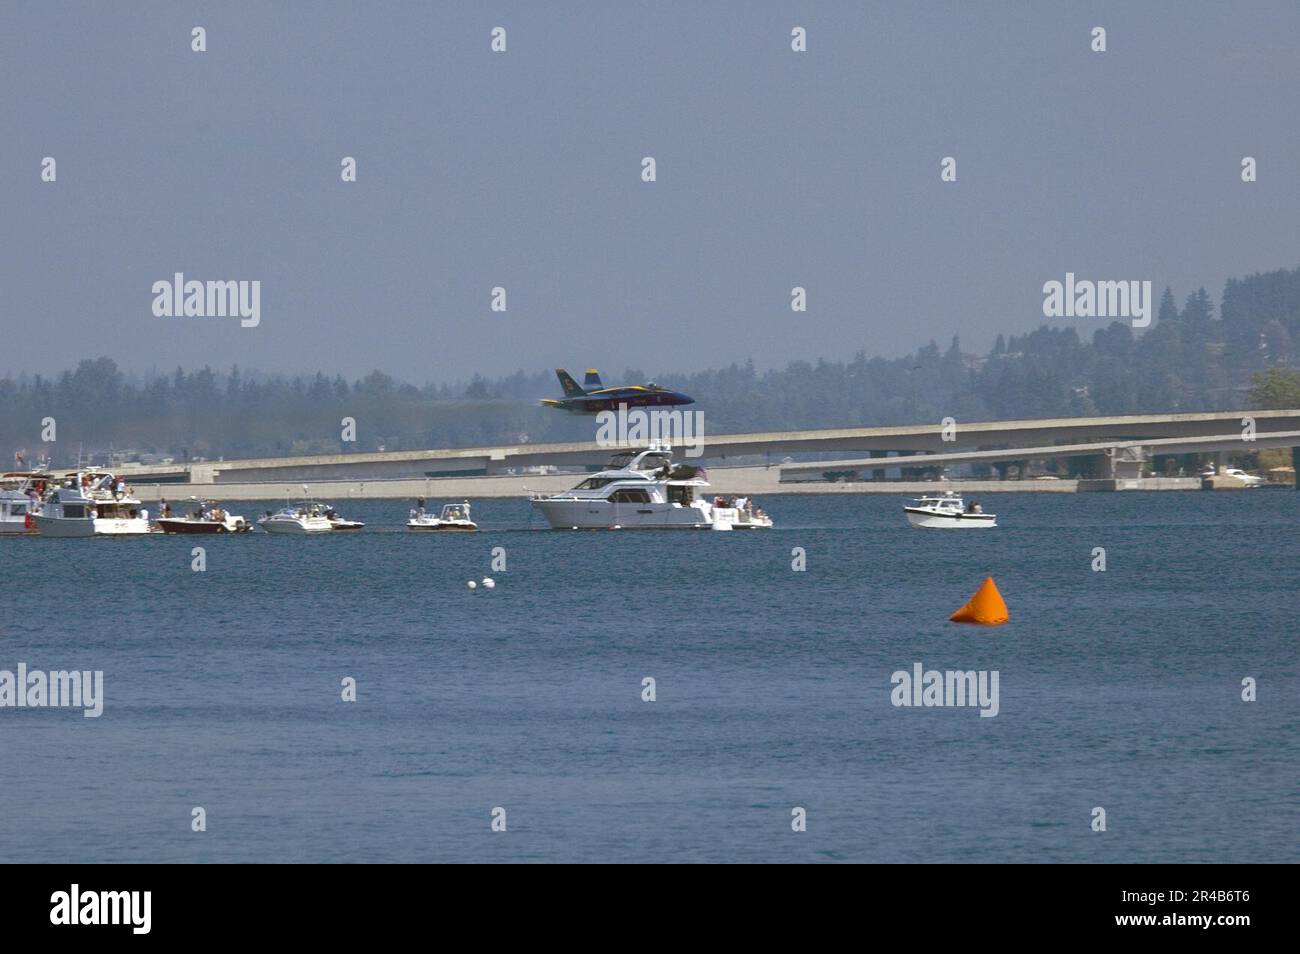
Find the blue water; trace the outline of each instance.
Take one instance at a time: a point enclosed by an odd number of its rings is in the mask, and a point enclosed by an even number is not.
[[[359,535],[103,540],[1,539],[0,669],[103,669],[107,704],[99,720],[65,709],[0,709],[0,858],[9,861],[1296,861],[1299,853],[1296,600],[1300,590],[1300,494],[1259,490],[1251,493],[1017,494],[985,497],[1003,525],[982,534],[909,530],[895,496],[766,497],[780,528],[769,533],[545,532],[519,500],[476,503],[480,535],[406,535],[404,502],[350,502],[342,510],[370,524]],[[1000,715],[982,719],[974,708],[894,708],[889,677],[919,661],[928,669],[998,670]],[[985,629],[946,622],[986,575],[994,576],[1012,611],[1009,625]],[[495,591],[468,592],[465,581],[489,574],[492,547],[507,551]],[[191,571],[192,546],[207,547],[207,572]],[[1244,676],[1258,679],[1258,702],[1240,701]],[[791,831],[791,807],[807,809],[807,832]],[[357,679],[358,702],[342,702],[340,680]],[[207,832],[191,832],[192,807],[207,810]],[[490,831],[491,810],[506,808],[507,832]],[[640,701],[644,676],[656,679],[657,702]],[[1090,830],[1094,805],[1106,809],[1107,831]],[[807,551],[807,571],[791,571],[792,547]],[[1105,547],[1108,570],[1092,572],[1092,549]],[[262,503],[230,508],[255,517]]]

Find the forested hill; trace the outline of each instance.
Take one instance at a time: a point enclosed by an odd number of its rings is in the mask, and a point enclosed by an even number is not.
[[[784,369],[758,372],[749,364],[688,374],[656,374],[658,383],[693,394],[711,432],[909,423],[952,417],[965,420],[1225,409],[1249,407],[1252,376],[1269,368],[1295,368],[1300,334],[1300,272],[1299,268],[1228,280],[1217,307],[1203,287],[1179,302],[1166,288],[1154,324],[1142,333],[1119,321],[1100,328],[1090,319],[1065,319],[1024,335],[998,339],[988,355],[964,354],[956,337],[944,348],[932,342],[907,357],[887,359],[859,354],[846,361],[793,362]],[[58,423],[56,464],[78,451],[128,450],[185,459],[466,445],[591,437],[591,422],[535,405],[538,398],[556,396],[557,385],[551,368],[461,383],[413,386],[376,371],[355,382],[324,374],[288,378],[244,371],[182,370],[150,378],[124,374],[110,358],[90,359],[54,378],[22,374],[0,379],[0,452],[41,451],[41,420],[53,416]],[[652,376],[641,370],[604,369],[607,383],[640,382]],[[357,420],[357,441],[340,441],[342,418]]]

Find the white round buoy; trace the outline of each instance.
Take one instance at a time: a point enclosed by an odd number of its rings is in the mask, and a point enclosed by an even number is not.
[[[491,589],[495,587],[495,581],[490,577],[484,577],[482,581],[482,585],[487,589]]]
[[[466,582],[467,587],[470,591],[477,589],[477,583],[472,580]]]

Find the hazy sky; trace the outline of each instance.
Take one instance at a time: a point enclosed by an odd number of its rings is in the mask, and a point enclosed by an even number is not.
[[[418,383],[550,366],[692,370],[753,358],[757,364],[902,352],[958,332],[969,351],[1042,323],[1042,283],[1065,275],[1172,283],[1180,299],[1201,283],[1217,298],[1225,278],[1300,263],[1300,3],[925,3],[65,3],[5,1],[0,7],[0,372],[53,371],[104,353],[131,370],[203,365],[361,373],[377,367]],[[261,281],[261,326],[241,329],[237,319],[154,317],[151,285],[180,271],[192,279]],[[808,289],[808,313],[791,313],[792,286]],[[941,157],[957,158],[958,182],[940,182]],[[1259,182],[1241,183],[1240,160],[1257,158]],[[790,29],[806,27],[809,52],[791,52]],[[492,287],[507,288],[507,313],[489,311]],[[508,52],[489,51],[492,27],[506,27]],[[358,182],[341,182],[341,157],[357,158]],[[656,157],[658,182],[641,182],[641,157]],[[1107,52],[1090,51],[1090,29],[1107,28]],[[191,52],[192,27],[207,29],[207,53]],[[44,156],[57,159],[57,182],[40,181]],[[1057,319],[1091,335],[1098,319]]]

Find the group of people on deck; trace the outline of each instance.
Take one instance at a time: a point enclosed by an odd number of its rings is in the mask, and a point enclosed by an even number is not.
[[[115,478],[110,474],[104,474],[94,478],[88,474],[82,474],[80,481],[80,488],[83,494],[89,496],[97,492],[111,493],[114,498],[119,500],[130,495],[131,491],[123,478]],[[64,488],[71,488],[75,485],[72,477],[64,481]]]
[[[732,498],[723,495],[719,495],[714,498],[713,504],[714,508],[734,508],[750,517],[757,516],[765,516],[765,512],[757,506],[753,498],[743,496]]]
[[[220,522],[225,520],[226,515],[219,502],[214,501],[209,505],[205,502],[190,513],[190,519]],[[159,502],[160,509],[159,516],[164,519],[172,518],[174,514],[172,506],[165,498],[161,498]]]

